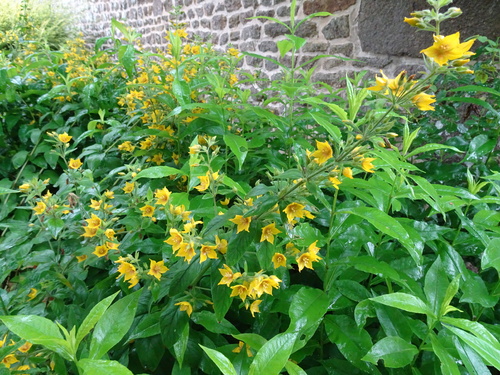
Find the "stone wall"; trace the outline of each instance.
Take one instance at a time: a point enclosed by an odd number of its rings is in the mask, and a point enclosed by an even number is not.
[[[298,0],[297,20],[319,11],[331,12],[332,16],[320,17],[304,22],[298,31],[298,35],[309,39],[298,61],[304,61],[319,54],[329,54],[357,60],[349,61],[328,57],[315,62],[316,69],[315,78],[334,85],[348,72],[366,70],[377,72],[380,68],[392,75],[404,69],[414,72],[420,70],[419,51],[432,43],[432,35],[428,32],[420,32],[403,22],[403,18],[415,10],[427,8],[428,4],[423,0]],[[152,50],[165,48],[166,42],[165,37],[171,12],[177,5],[184,13],[181,19],[190,35],[196,34],[211,42],[219,49],[235,48],[268,56],[277,57],[276,41],[282,39],[287,28],[263,19],[249,19],[256,16],[276,17],[286,23],[289,19],[291,0],[68,0],[86,8],[81,17],[80,26],[87,38],[92,40],[109,34],[111,18],[115,18],[125,22],[142,34],[144,47]],[[455,0],[453,4],[464,10],[464,15],[445,24],[444,34],[461,30],[462,39],[477,34],[495,38],[500,36],[500,0]],[[246,56],[243,67],[254,71],[258,69],[272,78],[279,70],[270,62]]]

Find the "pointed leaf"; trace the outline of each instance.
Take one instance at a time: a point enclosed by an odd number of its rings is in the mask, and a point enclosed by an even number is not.
[[[370,298],[370,300],[389,306],[394,307],[406,311],[416,313],[425,314],[431,317],[435,317],[431,309],[419,298],[409,294],[403,293],[393,293],[376,297]]]
[[[283,333],[285,334],[280,334],[274,337],[261,347],[254,359],[249,370],[249,375],[260,375],[264,374],[269,375],[278,375],[286,364],[291,354],[297,337],[297,333]]]
[[[460,371],[456,363],[454,358],[451,356],[435,334],[431,334],[432,347],[435,353],[439,359],[441,363],[441,370],[443,374],[456,375],[461,375]]]
[[[392,368],[399,368],[404,367],[411,363],[416,354],[420,351],[413,345],[404,340],[399,337],[392,336],[390,337],[386,337],[376,343],[366,355],[361,359],[367,361],[368,361],[376,365],[381,358],[384,362],[385,367]]]
[[[229,359],[223,354],[216,350],[208,348],[200,344],[200,346],[204,351],[217,366],[221,372],[225,375],[238,375],[234,367]]]
[[[111,375],[133,375],[133,373],[124,366],[117,361],[107,360],[94,360],[85,358],[77,362],[78,367],[82,369],[84,375],[104,375],[102,374]]]

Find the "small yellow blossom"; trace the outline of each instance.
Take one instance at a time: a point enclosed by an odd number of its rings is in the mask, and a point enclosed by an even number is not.
[[[353,175],[352,170],[350,167],[345,167],[344,169],[343,167],[342,173],[344,177],[351,179],[353,179]]]
[[[198,176],[199,180],[200,180],[200,184],[194,188],[201,192],[207,190],[209,186],[210,182],[210,180],[208,176]]]
[[[180,249],[181,245],[182,244],[184,240],[182,236],[177,229],[171,227],[170,232],[171,237],[170,237],[166,240],[164,242],[172,246],[173,251],[175,252]]]
[[[313,269],[312,263],[318,261],[322,259],[314,253],[312,252],[308,252],[301,255],[297,258],[297,263],[299,268],[299,272],[300,272],[305,268]]]
[[[96,201],[98,200],[91,199],[91,205],[90,203],[89,207],[95,210],[99,210],[101,208],[101,204],[104,202],[102,200]]]
[[[59,141],[61,141],[63,143],[69,143],[71,141],[72,137],[73,136],[69,136],[65,131],[65,133],[59,134],[58,137]]]
[[[159,281],[162,275],[162,274],[168,271],[168,268],[164,265],[164,261],[163,260],[158,262],[151,259],[150,260],[150,270],[147,274],[153,276]]]
[[[188,35],[185,29],[178,29],[173,32],[174,35],[179,37],[182,38],[187,38],[188,36]]]
[[[255,317],[255,313],[260,313],[259,306],[262,301],[263,300],[254,300],[250,305],[246,305],[246,308],[249,309],[252,315],[252,317]]]
[[[106,192],[104,194],[106,198],[110,199],[114,199],[114,192],[112,191],[106,190]]]
[[[188,314],[189,318],[193,311],[193,307],[192,306],[189,302],[185,301],[182,301],[174,305],[179,306],[179,310],[181,311],[185,311]]]
[[[322,142],[316,141],[316,146],[317,150],[310,155],[314,157],[313,161],[320,165],[325,163],[328,160],[333,157],[333,151],[331,147],[328,143],[329,142]]]
[[[410,26],[417,27],[420,21],[420,19],[415,17],[409,18],[405,17],[404,20],[404,22],[408,23]]]
[[[32,300],[37,296],[38,292],[38,290],[34,288],[30,288],[30,292],[27,296],[30,298],[27,300]]]
[[[431,104],[435,102],[436,102],[435,97],[435,95],[430,95],[423,92],[414,96],[411,100],[418,108],[419,109],[423,111],[434,111],[435,109]]]
[[[195,246],[193,242],[191,241],[188,243],[181,243],[178,251],[176,255],[179,257],[182,257],[189,263],[196,254],[195,250]]]
[[[32,346],[32,344],[28,342],[25,342],[22,346],[18,348],[19,351],[23,353],[25,353],[29,351]]]
[[[230,267],[225,264],[224,264],[222,269],[218,269],[222,276],[223,276],[221,280],[218,284],[219,285],[225,285],[229,286],[231,283],[243,275],[239,272],[234,273]]]
[[[249,345],[241,341],[240,340],[238,346],[234,349],[231,351],[235,353],[240,353],[243,348],[246,347],[246,353],[249,358],[254,356]]]
[[[19,361],[15,356],[14,354],[9,354],[3,358],[2,363],[6,366],[4,367],[10,368],[12,364],[19,362]]]
[[[338,190],[339,189],[339,185],[343,182],[341,181],[336,177],[334,175],[333,177],[329,177],[328,180],[333,184],[334,188]]]
[[[227,51],[229,55],[233,56],[234,57],[238,57],[240,52],[237,49],[233,48],[229,48]]]
[[[105,230],[104,234],[108,239],[113,240],[115,238],[115,234],[116,234],[114,230],[110,228],[109,228]]]
[[[221,205],[226,206],[230,203],[230,200],[227,196],[225,199],[220,201]]]
[[[30,191],[28,190],[32,187],[31,186],[29,183],[25,183],[21,185],[20,184],[19,189],[20,191],[25,192]]]
[[[91,218],[85,220],[90,228],[98,228],[101,226],[102,222],[100,218],[96,215],[95,214],[91,214]]]
[[[228,241],[224,239],[220,239],[217,234],[215,237],[216,247],[216,248],[221,254],[225,254],[227,253]]]
[[[314,217],[309,211],[304,209],[306,207],[303,205],[295,202],[290,204],[284,209],[284,211],[287,216],[289,222],[291,222],[296,218],[302,218],[306,217],[311,219],[315,218]]]
[[[85,261],[87,259],[87,255],[83,254],[85,255],[76,256],[76,258],[78,261],[78,263]]]
[[[35,207],[32,209],[34,210],[36,215],[40,215],[44,213],[47,207],[45,203],[41,201],[39,201]]]
[[[363,158],[361,162],[362,164],[361,166],[363,170],[370,173],[374,173],[373,169],[376,167],[371,163],[376,159],[374,158]]]
[[[262,233],[260,241],[261,242],[267,241],[274,245],[274,235],[282,232],[275,227],[275,223],[272,223],[262,228]]]
[[[142,207],[141,206],[140,210],[142,213],[142,217],[153,217],[155,209],[156,208],[150,205],[146,205]]]
[[[216,246],[202,245],[200,251],[200,263],[202,263],[207,260],[207,258],[213,259],[217,259],[217,253],[215,252]]]
[[[100,258],[101,257],[105,256],[108,254],[108,250],[107,246],[103,245],[100,245],[95,247],[95,252],[94,250],[93,254]]]
[[[282,267],[286,267],[286,256],[280,253],[275,253],[272,258],[272,261],[274,265],[274,268]]]
[[[159,205],[164,205],[164,206],[168,203],[171,193],[165,186],[163,189],[156,189],[154,195],[156,199],[156,204]]]
[[[445,64],[450,60],[455,60],[464,57],[468,57],[475,54],[469,51],[476,39],[472,39],[464,43],[460,43],[460,33],[458,32],[448,36],[438,35],[434,35],[434,44],[430,47],[421,51],[423,53],[434,60],[437,64],[441,66]]]
[[[129,194],[134,190],[135,184],[134,182],[126,182],[125,185],[125,187],[121,189],[126,193]]]
[[[93,227],[85,226],[83,228],[85,232],[85,233],[80,236],[84,237],[89,238],[96,236],[98,228],[99,227]]]
[[[230,295],[230,297],[239,296],[244,302],[248,295],[248,287],[244,285],[236,285],[231,287],[232,291]]]
[[[71,158],[68,163],[68,167],[71,169],[75,169],[75,170],[80,168],[83,164],[80,159],[75,159]]]
[[[249,229],[251,221],[251,217],[244,217],[241,215],[236,215],[234,218],[229,220],[230,221],[237,225],[237,233],[238,233],[244,230],[248,232],[249,232]]]
[[[130,141],[126,141],[119,145],[118,144],[118,149],[121,151],[133,152],[135,148],[135,147]]]

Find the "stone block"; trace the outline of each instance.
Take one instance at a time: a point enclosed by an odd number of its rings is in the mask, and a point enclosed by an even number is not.
[[[258,47],[260,52],[278,52],[278,49],[276,43],[272,41],[264,41],[260,43]]]
[[[303,10],[305,15],[309,15],[313,13],[320,12],[328,12],[332,13],[348,9],[348,8],[356,3],[356,0],[306,0],[303,5]]]
[[[255,15],[258,16],[274,17],[275,13],[274,9],[270,9],[268,10],[258,10]],[[265,22],[269,22],[268,20],[264,19],[260,19],[259,21],[263,23]]]
[[[339,45],[330,45],[329,48],[328,53],[334,55],[338,55],[340,54],[345,56],[346,57],[352,57],[353,55],[353,44],[349,43],[345,44]]]
[[[322,82],[327,84],[335,88],[341,88],[346,87],[345,79],[347,71],[341,71],[339,72],[330,73],[318,72],[314,73],[312,77],[313,82]]]
[[[288,6],[282,6],[278,8],[276,12],[277,16],[281,17],[285,17],[290,15],[290,7]]]
[[[200,25],[201,27],[210,29],[211,25],[210,20],[208,19],[201,19],[200,21]]]
[[[264,31],[266,35],[271,37],[273,38],[284,35],[284,34],[288,33],[288,30],[282,25],[273,23],[269,23],[264,25]]]
[[[197,7],[196,9],[196,13],[198,17],[202,17],[204,14],[204,9],[201,7]]]
[[[240,21],[240,16],[237,14],[235,14],[229,17],[229,19],[228,24],[230,29],[234,29],[235,28],[239,25]]]
[[[195,18],[195,14],[193,9],[189,9],[187,12],[187,16],[190,20],[191,19]]]
[[[326,39],[330,40],[349,37],[350,33],[349,28],[349,16],[347,15],[333,18],[323,29],[322,32]]]
[[[332,70],[332,69],[340,66],[345,65],[345,62],[342,60],[334,58],[329,58],[324,61],[323,62],[323,69],[326,70]]]
[[[220,35],[219,42],[220,45],[226,45],[229,41],[229,37],[228,33],[223,33],[225,34]]]
[[[210,2],[205,4],[204,5],[205,15],[207,16],[211,16],[213,14],[214,8],[214,4]]]
[[[302,23],[297,30],[296,35],[303,38],[312,38],[317,36],[318,35],[317,24],[312,21],[307,21],[303,23]]]
[[[187,7],[192,5],[192,1],[194,0],[184,0],[184,6]]]
[[[232,31],[230,34],[230,40],[232,41],[236,41],[240,40],[240,32],[238,31]]]
[[[245,24],[249,23],[251,21],[249,18],[254,16],[255,15],[253,10],[248,10],[239,14],[240,19],[240,23],[244,25]]]
[[[395,76],[401,72],[402,71],[406,71],[408,76],[413,75],[415,75],[417,79],[423,75],[425,68],[423,64],[422,65],[410,64],[403,64],[396,66],[394,69],[393,76]]]
[[[257,0],[243,0],[243,5],[245,8],[250,7],[255,7],[257,4]]]
[[[261,26],[259,25],[251,25],[253,26],[248,26],[244,28],[243,28],[241,36],[243,40],[252,39],[260,39],[261,33]]]
[[[253,67],[259,67],[259,68],[263,66],[263,60],[255,57],[249,56],[245,56],[245,63],[250,66]]]
[[[195,20],[191,21],[191,27],[194,28],[198,28],[199,26],[199,22],[198,20]]]
[[[255,46],[255,42],[251,41],[248,41],[241,43],[239,49],[242,51],[251,52],[255,52],[256,50]]]
[[[225,0],[224,3],[226,10],[226,11],[231,12],[235,11],[241,8],[242,7],[242,3],[241,0]]]
[[[213,30],[221,30],[225,28],[227,24],[227,17],[224,15],[215,15],[212,19],[212,26]]]
[[[328,49],[329,45],[328,43],[324,42],[308,42],[302,47],[302,51],[305,52],[324,53],[326,53]]]
[[[265,6],[273,6],[274,4],[273,5],[273,0],[260,0],[260,5]]]
[[[389,65],[393,60],[389,57],[359,57],[355,59],[358,61],[352,61],[352,65],[355,67],[362,68],[370,68],[382,69]]]
[[[265,61],[264,66],[266,71],[269,72],[275,70],[279,68],[278,65],[277,65],[270,61],[266,60]]]

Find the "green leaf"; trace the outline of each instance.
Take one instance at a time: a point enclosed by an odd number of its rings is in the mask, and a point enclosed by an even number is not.
[[[19,190],[15,190],[3,187],[0,186],[0,196],[3,195],[15,193],[20,193],[20,191]]]
[[[216,350],[208,348],[200,344],[200,346],[209,357],[217,366],[221,372],[225,375],[238,375],[234,367],[229,359],[223,354]]]
[[[133,373],[124,366],[117,361],[107,360],[99,360],[89,359],[85,358],[78,361],[77,366],[83,370],[83,375],[104,375],[102,374],[111,375],[133,375]]]
[[[150,178],[154,179],[167,177],[173,175],[185,175],[185,173],[178,169],[166,166],[155,166],[145,169],[138,173],[134,179],[137,180],[141,178]]]
[[[277,46],[281,57],[284,57],[294,46],[293,42],[289,40],[285,39],[284,39],[277,42],[276,43]]]
[[[89,354],[90,359],[99,359],[123,338],[130,328],[132,324],[142,290],[139,290],[121,299],[108,308],[96,325],[91,339]]]
[[[495,268],[500,275],[500,238],[496,238],[491,240],[491,241],[486,248],[482,256],[481,261],[481,266],[482,270],[486,270],[487,268],[491,267]]]
[[[307,375],[307,373],[299,366],[293,362],[291,361],[287,361],[285,368],[287,371],[289,375]]]
[[[246,190],[238,183],[233,180],[228,176],[223,174],[222,183],[236,191],[239,196],[241,197],[245,197],[246,193]]]
[[[460,375],[461,373],[456,363],[454,358],[450,355],[437,336],[433,333],[431,333],[430,338],[431,338],[432,346],[434,352],[439,359],[441,363],[441,370],[443,374],[456,375]]]
[[[412,151],[406,155],[405,154],[405,159],[411,158],[412,157],[421,153],[433,151],[440,150],[444,149],[451,150],[458,153],[462,153],[464,152],[455,147],[441,144],[427,144],[425,145],[417,148]]]
[[[376,297],[370,298],[370,300],[389,306],[397,308],[409,312],[425,314],[431,317],[435,318],[435,316],[430,308],[419,298],[409,294],[403,293],[392,293]]]
[[[134,57],[135,53],[135,49],[133,45],[127,44],[129,45],[123,45],[118,48],[118,54],[117,54],[119,62],[122,64],[129,78],[132,78],[134,73],[135,65]]]
[[[28,341],[33,344],[41,345],[52,351],[59,354],[67,360],[73,360],[75,355],[68,342],[66,342],[61,334],[57,325],[51,321],[43,317],[32,315],[25,316],[21,315],[16,316],[0,316],[0,318],[9,330],[24,340]]]
[[[150,313],[146,314],[144,318],[139,322],[131,334],[128,338],[128,340],[132,340],[142,338],[146,338],[160,334],[161,334],[160,319],[160,311],[156,311],[158,312]]]
[[[178,340],[174,343],[173,348],[174,353],[176,359],[179,364],[180,367],[182,367],[183,362],[189,339],[189,324],[185,324],[181,334]]]
[[[438,257],[431,266],[427,272],[425,278],[425,282],[424,289],[426,296],[428,302],[433,311],[436,316],[440,313],[443,300],[449,283],[446,274],[443,269],[441,259]]]
[[[471,375],[491,375],[491,373],[479,355],[468,345],[461,341],[457,336],[453,336],[453,342],[464,365]]]
[[[494,346],[498,346],[499,342],[491,332],[480,323],[464,319],[445,317],[444,316],[441,320],[442,323],[449,324],[462,329],[468,331],[472,333],[476,336],[488,342]]]
[[[412,362],[414,357],[419,351],[415,346],[400,338],[395,336],[386,337],[376,343],[362,359],[363,360],[368,361],[376,365],[381,358],[384,362],[385,367],[392,368],[401,368],[406,366]]]
[[[261,336],[257,334],[251,333],[245,333],[241,334],[235,335],[232,336],[238,340],[242,341],[253,349],[257,350],[258,351],[267,341],[266,339]]]
[[[336,143],[340,143],[342,138],[341,137],[341,133],[338,127],[334,125],[323,116],[319,113],[315,112],[309,112],[310,116],[329,133]]]
[[[200,312],[196,312],[192,314],[191,319],[196,323],[202,325],[206,329],[211,332],[219,334],[223,334],[232,335],[238,334],[238,330],[228,321],[225,318],[220,321],[217,320],[215,314],[209,311],[202,311]]]
[[[399,241],[408,251],[418,266],[422,263],[422,256],[420,251],[417,251],[417,248],[411,239],[408,233],[398,221],[385,213],[377,209],[369,207],[356,207],[338,210],[338,213],[349,213],[363,218],[383,233]]]
[[[260,375],[264,374],[269,375],[278,375],[286,364],[291,354],[298,334],[296,333],[284,333],[282,334],[278,334],[261,347],[250,366],[248,375]]]
[[[76,338],[76,342],[75,347],[77,348],[84,337],[91,331],[115,298],[119,292],[117,292],[112,295],[104,299],[94,306],[84,320],[80,326],[77,333]]]
[[[487,341],[472,335],[460,329],[446,325],[444,326],[451,331],[472,348],[490,365],[495,367],[498,370],[500,370],[500,345],[494,345]]]
[[[237,159],[238,165],[238,171],[240,171],[247,155],[248,151],[248,144],[245,138],[231,133],[227,133],[229,134],[225,134],[223,138],[225,143],[235,155]]]
[[[449,90],[450,92],[459,91],[463,91],[467,92],[471,91],[478,92],[485,92],[498,96],[500,96],[500,92],[489,87],[473,85],[466,85],[468,86],[463,86],[455,88]]]
[[[449,307],[452,300],[454,296],[455,296],[459,289],[460,281],[460,275],[456,275],[454,279],[452,281],[448,286],[445,293],[443,301],[440,308],[439,315],[439,316],[443,316],[446,315],[448,307]]]
[[[23,150],[18,152],[12,157],[12,163],[15,169],[19,169],[23,164],[25,162],[28,155],[28,151]]]

